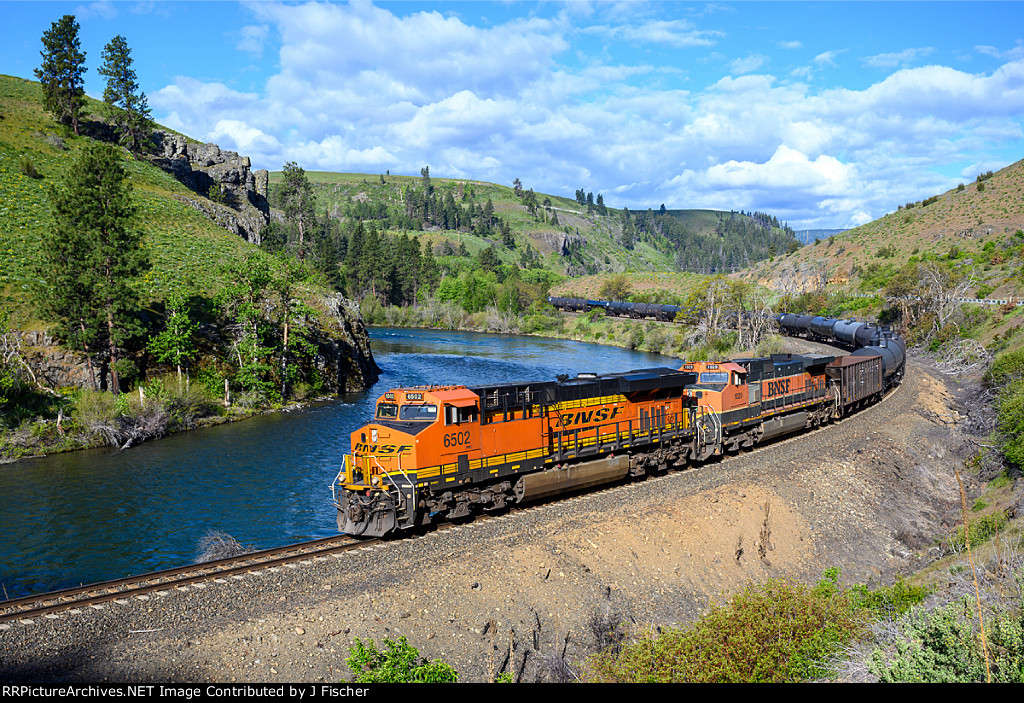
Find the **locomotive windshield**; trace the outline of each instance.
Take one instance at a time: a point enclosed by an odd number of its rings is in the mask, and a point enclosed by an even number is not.
[[[699,375],[699,384],[728,384],[728,371],[721,371],[719,372],[701,372]]]
[[[437,407],[434,405],[404,405],[400,408],[399,415],[399,419],[405,421],[434,421],[437,417]]]
[[[381,403],[377,405],[376,419],[395,419],[398,414],[398,405],[391,403]]]

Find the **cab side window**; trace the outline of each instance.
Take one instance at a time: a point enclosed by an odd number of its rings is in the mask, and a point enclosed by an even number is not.
[[[449,405],[445,405],[445,425],[454,425],[477,422],[477,406],[463,407],[458,407]]]

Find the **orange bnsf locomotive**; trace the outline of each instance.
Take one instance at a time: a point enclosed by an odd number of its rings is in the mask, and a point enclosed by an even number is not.
[[[855,356],[791,355],[684,364],[680,369],[656,368],[522,384],[430,386],[390,390],[376,402],[374,421],[351,434],[351,449],[333,487],[340,531],[359,536],[382,536],[399,530],[467,516],[478,510],[490,511],[701,461],[835,419],[881,397],[893,374],[884,368],[882,356],[861,353]]]

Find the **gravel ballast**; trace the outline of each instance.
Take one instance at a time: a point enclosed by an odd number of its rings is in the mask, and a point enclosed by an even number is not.
[[[882,582],[925,561],[933,537],[956,523],[959,496],[952,468],[957,465],[945,421],[956,412],[946,382],[939,374],[913,362],[901,387],[879,404],[831,426],[716,463],[507,514],[502,517],[236,579],[82,610],[0,630],[0,678],[7,682],[312,682],[345,680],[349,675],[345,660],[354,638],[406,637],[424,656],[449,662],[465,681],[485,681],[506,670],[525,682],[557,677],[563,655],[572,670],[595,645],[600,623],[620,622],[633,632],[685,623],[702,614],[712,600],[755,580],[784,576],[806,582],[817,581],[825,568],[840,567],[843,583]]]

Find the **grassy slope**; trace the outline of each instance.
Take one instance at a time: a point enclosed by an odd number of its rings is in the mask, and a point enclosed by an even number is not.
[[[46,189],[73,160],[88,138],[74,136],[71,130],[56,123],[42,108],[40,85],[36,82],[0,75],[0,222],[0,291],[5,291],[26,323],[32,307],[32,271],[42,237],[48,226],[49,216]],[[151,164],[126,157],[126,164],[136,196],[140,225],[145,233],[144,244],[153,265],[151,271],[137,283],[144,300],[160,300],[173,288],[181,285],[211,293],[218,288],[220,266],[251,251],[252,246],[218,226],[180,199],[198,197],[168,174]],[[18,163],[24,154],[44,178],[32,179],[22,173]],[[63,150],[45,140],[48,134],[64,139],[67,149]],[[95,119],[99,103],[88,100],[89,119]]]
[[[687,297],[692,290],[702,284],[707,279],[703,275],[691,273],[634,273],[628,276],[631,292],[644,293],[654,291],[664,291],[672,293],[681,298]],[[555,296],[595,299],[602,297],[600,292],[604,283],[617,274],[599,274],[597,275],[569,279],[552,287],[551,294]]]
[[[1024,298],[1024,263],[1020,255],[1022,240],[1015,233],[1024,229],[1024,161],[1018,161],[997,172],[981,183],[965,183],[963,189],[954,188],[938,196],[938,200],[926,206],[919,203],[910,208],[902,208],[879,219],[815,244],[805,246],[793,254],[757,263],[741,274],[778,290],[783,272],[825,262],[830,274],[829,290],[837,292],[872,293],[879,291],[896,271],[910,260],[931,257],[946,261],[975,277],[975,285],[967,291],[969,296],[982,292],[987,299]],[[1024,308],[1001,310],[994,306],[986,306],[980,310],[981,319],[967,333],[993,349],[1015,348],[1024,344]]]
[[[954,246],[962,252],[960,257],[966,265],[974,264],[979,286],[986,285],[993,289],[987,298],[1024,297],[1024,283],[1019,274],[1020,260],[983,254],[984,246],[991,241],[998,250],[1011,240],[1016,231],[1024,228],[1024,161],[1019,161],[1001,170],[982,183],[964,184],[964,190],[953,189],[938,196],[938,201],[928,205],[898,210],[857,228],[805,247],[790,255],[760,262],[744,273],[767,283],[775,279],[786,268],[823,260],[829,265],[831,284],[862,292],[872,292],[878,289],[877,280],[865,281],[863,275],[872,263],[891,269],[898,268],[912,256],[947,255]]]
[[[538,222],[526,209],[510,187],[479,181],[443,178],[431,175],[431,182],[435,190],[443,194],[452,192],[457,202],[461,202],[461,194],[467,190],[473,195],[473,202],[481,205],[491,198],[497,215],[509,223],[519,246],[527,242],[545,257],[545,267],[558,271],[562,267],[555,249],[565,234],[580,234],[588,241],[584,252],[590,260],[617,270],[671,270],[671,256],[648,247],[638,248],[632,253],[615,242],[621,231],[617,211],[609,211],[609,216],[588,215],[585,208],[572,199],[538,194],[539,205],[547,198],[551,201],[551,211],[557,213],[558,223]],[[319,208],[340,215],[350,201],[359,200],[396,206],[401,203],[402,190],[408,186],[421,187],[422,178],[412,176],[386,175],[382,185],[380,175],[320,172],[306,172],[314,186]],[[508,262],[517,261],[519,254],[501,247],[499,238],[483,239],[467,233],[427,230],[419,236],[433,245],[447,239],[456,246],[462,241],[472,255],[492,244],[497,244],[499,257]],[[270,176],[271,189],[282,180],[282,172],[272,172]],[[606,254],[611,263],[605,263]]]

